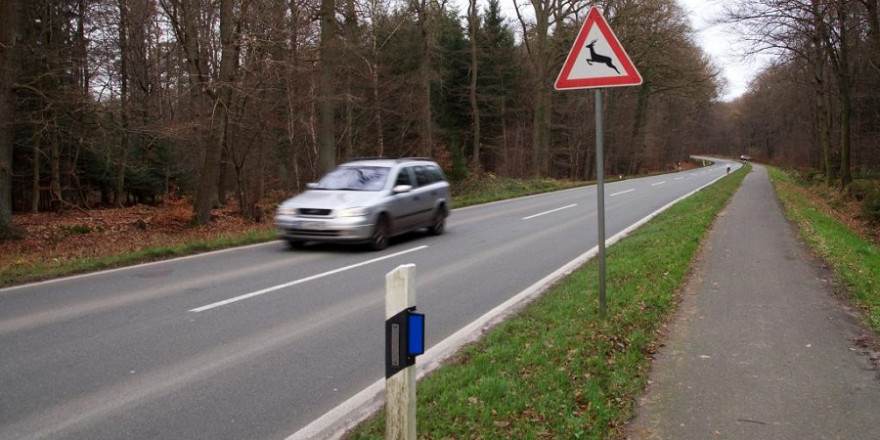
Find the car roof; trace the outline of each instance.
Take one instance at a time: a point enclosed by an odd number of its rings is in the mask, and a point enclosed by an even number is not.
[[[340,166],[376,166],[393,167],[400,164],[412,164],[416,163],[429,164],[436,164],[436,162],[430,158],[410,157],[405,158],[392,159],[388,158],[366,158],[356,159],[340,164]]]

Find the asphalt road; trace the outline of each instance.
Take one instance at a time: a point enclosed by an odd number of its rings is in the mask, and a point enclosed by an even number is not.
[[[416,233],[395,241],[389,249],[374,254],[347,247],[317,246],[292,252],[280,241],[106,272],[0,290],[0,439],[283,439],[383,376],[384,275],[402,264],[417,264],[419,310],[427,315],[427,347],[432,346],[596,245],[596,188],[588,187],[456,210],[449,219],[447,234],[435,238]],[[610,237],[665,205],[725,174],[724,164],[709,168],[606,184],[606,231]]]

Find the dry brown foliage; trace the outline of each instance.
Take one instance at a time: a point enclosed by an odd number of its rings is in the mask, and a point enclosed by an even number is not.
[[[234,201],[213,211],[213,219],[208,225],[191,226],[192,205],[184,200],[174,200],[158,206],[139,205],[115,209],[69,210],[59,213],[14,214],[14,222],[24,233],[21,239],[0,242],[0,272],[11,267],[32,266],[39,263],[60,262],[73,259],[117,255],[154,247],[170,246],[216,238],[242,235],[252,231],[263,231],[272,229],[271,222],[253,223],[242,218]]]
[[[829,189],[823,184],[815,184],[808,187],[804,187],[796,185],[790,185],[791,190],[798,192],[804,197],[812,201],[814,206],[826,215],[833,218],[842,224],[865,240],[875,243],[880,243],[880,229],[873,226],[870,221],[864,218],[861,213],[862,202],[834,189]]]

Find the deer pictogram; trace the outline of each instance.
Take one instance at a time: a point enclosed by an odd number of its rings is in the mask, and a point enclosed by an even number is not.
[[[614,66],[611,58],[603,55],[597,54],[594,49],[594,46],[598,39],[595,39],[590,43],[584,46],[590,50],[590,57],[586,61],[590,66],[594,62],[601,64],[604,64],[609,67],[614,69],[620,75],[618,68]]]

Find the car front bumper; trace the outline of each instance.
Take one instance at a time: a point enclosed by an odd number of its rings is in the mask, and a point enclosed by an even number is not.
[[[312,218],[289,215],[279,215],[274,218],[279,237],[287,240],[333,242],[365,242],[370,239],[374,224],[369,217]]]

